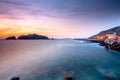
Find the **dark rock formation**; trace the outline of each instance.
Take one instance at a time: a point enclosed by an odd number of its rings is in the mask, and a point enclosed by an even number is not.
[[[108,44],[104,42],[100,43],[100,45],[105,47],[105,49],[110,50],[114,50],[120,52],[120,43],[119,42],[115,42],[112,44]]]
[[[18,77],[15,77],[11,78],[11,80],[20,80],[20,78]]]
[[[101,43],[100,41],[100,46],[105,46],[106,44],[103,40]]]
[[[112,34],[114,31],[119,37],[120,35],[120,26],[116,27],[115,27],[101,32],[96,35],[92,36],[93,37],[89,37],[89,39],[96,39],[98,35],[99,36],[102,36],[108,34]]]
[[[22,35],[17,38],[21,40],[27,39],[25,40],[30,40],[33,39],[31,40],[40,39],[50,39],[46,36],[34,34],[29,34],[27,35]]]
[[[14,36],[9,36],[11,37],[7,37],[6,40],[16,40],[16,37]]]
[[[109,46],[111,50],[114,50],[120,52],[120,43],[116,42],[113,43],[113,44]]]
[[[65,80],[73,80],[72,77],[66,77]]]

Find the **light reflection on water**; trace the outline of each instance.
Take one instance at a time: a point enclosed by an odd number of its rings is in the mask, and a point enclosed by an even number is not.
[[[71,75],[76,80],[120,80],[120,55],[116,52],[107,51],[102,47],[97,44],[93,43],[85,43],[81,41],[67,40],[41,40],[35,41],[29,40],[31,41],[26,41],[22,40],[24,41],[0,41],[0,80],[9,80],[11,77],[16,76],[20,76],[21,78],[21,80],[64,80],[64,77],[68,75]]]

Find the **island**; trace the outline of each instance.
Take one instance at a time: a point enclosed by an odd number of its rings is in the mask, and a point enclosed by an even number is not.
[[[46,36],[35,34],[29,34],[27,35],[22,35],[17,38],[18,39],[20,40],[25,39],[30,40],[30,39],[34,40],[39,39],[50,39]]]
[[[5,40],[48,40],[50,39],[46,36],[35,34],[30,34],[26,35],[21,35],[17,37],[19,38],[17,38],[14,36],[7,37]]]
[[[16,40],[16,37],[14,36],[9,36],[11,37],[7,37],[6,40]]]

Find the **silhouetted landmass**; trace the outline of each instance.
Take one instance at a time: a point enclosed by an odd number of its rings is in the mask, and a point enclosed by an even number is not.
[[[16,37],[14,36],[9,36],[11,37],[7,37],[6,40],[16,40]]]
[[[26,35],[21,35],[17,38],[14,36],[7,37],[5,40],[39,40],[43,39],[47,40],[50,39],[46,36],[35,34],[30,34]]]
[[[27,35],[22,35],[17,38],[20,40],[25,40],[23,39],[29,40],[42,39],[50,39],[46,36],[35,34],[29,34]]]
[[[75,38],[72,40],[83,40],[83,41],[87,39],[85,38]]]
[[[99,36],[100,36],[108,34],[112,34],[114,31],[119,37],[120,35],[120,26],[116,27],[115,27],[101,32],[96,35],[95,35],[91,37],[88,38],[91,39],[96,39],[98,35]]]

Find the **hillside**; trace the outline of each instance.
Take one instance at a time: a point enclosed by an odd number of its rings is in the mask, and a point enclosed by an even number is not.
[[[107,34],[111,34],[115,32],[119,37],[120,35],[120,26],[118,26],[104,31],[102,31],[99,33],[93,36],[89,37],[89,39],[95,39],[99,36],[103,36]]]

